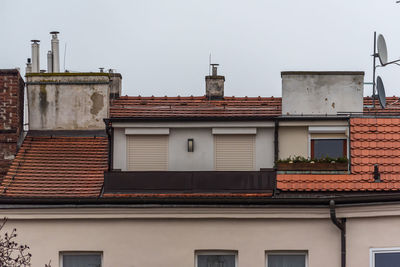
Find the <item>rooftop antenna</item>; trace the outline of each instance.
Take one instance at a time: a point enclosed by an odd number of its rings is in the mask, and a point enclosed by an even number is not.
[[[211,74],[211,52],[209,55],[209,77]]]
[[[386,106],[385,92],[382,79],[378,76],[376,83],[376,67],[384,67],[391,64],[398,64],[400,59],[388,62],[388,55],[386,43],[384,38],[382,34],[379,34],[378,39],[376,37],[376,32],[374,32],[374,41],[373,62],[373,83],[372,81],[373,89],[372,97],[373,101],[373,108],[375,108],[375,101],[377,97],[383,110]],[[379,59],[381,65],[376,65],[376,58],[380,58]]]
[[[66,56],[67,48],[67,43],[65,43],[64,53],[64,57],[63,68],[65,73],[65,68],[66,62],[65,64],[66,60]]]

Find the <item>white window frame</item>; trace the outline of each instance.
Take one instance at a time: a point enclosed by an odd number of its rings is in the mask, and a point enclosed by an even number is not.
[[[346,158],[349,158],[350,148],[349,136],[349,132],[348,127],[344,126],[322,126],[324,127],[318,126],[309,126],[308,129],[308,158],[311,158],[311,140],[313,139],[317,140],[336,139],[340,140],[345,139],[346,139]],[[312,134],[336,134],[334,133],[343,134],[344,134],[344,137],[330,137],[324,138],[320,137],[316,138],[311,138]]]
[[[199,250],[195,251],[195,267],[198,267],[198,256],[201,255],[234,255],[235,257],[235,267],[238,267],[238,251],[232,250]]]
[[[60,251],[59,254],[59,266],[62,267],[63,267],[63,259],[64,255],[100,255],[100,261],[101,267],[103,267],[103,252],[101,251]]]
[[[265,254],[265,266],[268,267],[268,256],[271,255],[301,255],[305,256],[305,267],[308,267],[308,251],[304,250],[296,250],[292,251],[288,250],[282,250],[277,251],[266,251]]]
[[[400,247],[391,247],[387,248],[371,248],[370,251],[370,267],[375,267],[375,256],[376,254],[385,253],[400,253]]]

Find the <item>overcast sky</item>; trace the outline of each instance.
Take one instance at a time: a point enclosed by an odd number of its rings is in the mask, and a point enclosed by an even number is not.
[[[123,77],[123,95],[204,95],[205,88],[204,76],[208,74],[209,53],[213,54],[212,61],[220,64],[219,73],[226,76],[225,95],[247,96],[281,96],[281,71],[313,70],[366,71],[365,81],[370,82],[372,78],[372,65],[373,35],[374,30],[384,35],[387,43],[390,61],[400,58],[400,5],[394,0],[266,0],[262,1],[206,0],[137,0],[133,1],[101,0],[84,1],[80,0],[0,0],[0,68],[10,68],[19,67],[24,73],[26,58],[31,57],[30,39],[41,39],[41,69],[46,69],[46,53],[50,48],[50,30],[60,30],[61,69],[64,70],[64,49],[66,44],[65,69],[73,71],[98,71],[98,67],[111,68],[121,73]],[[378,74],[382,76],[388,95],[400,95],[400,66],[393,65],[378,69]],[[370,95],[372,88],[365,85],[364,95]]]

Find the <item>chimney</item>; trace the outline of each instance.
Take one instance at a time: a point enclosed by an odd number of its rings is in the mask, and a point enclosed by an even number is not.
[[[59,50],[59,41],[57,37],[58,31],[53,31],[49,33],[52,34],[51,46],[52,52],[52,72],[57,73],[61,72],[60,71]]]
[[[47,56],[47,70],[48,68],[47,72],[49,73],[52,73],[53,71],[53,55],[51,51],[48,51]]]
[[[26,73],[31,73],[32,71],[32,69],[31,58],[27,58],[26,69]]]
[[[32,72],[34,73],[38,73],[40,70],[40,59],[39,61],[40,55],[39,44],[40,40],[31,40],[32,44]]]
[[[217,68],[220,64],[210,64],[212,68],[212,75],[210,75],[205,77],[206,85],[206,97],[211,100],[218,99],[223,99],[224,95],[224,85],[225,77],[223,76],[219,76],[217,73]]]
[[[121,96],[122,84],[122,75],[119,73],[114,73],[112,69],[109,70],[110,80],[110,99],[115,99]]]
[[[363,112],[363,94],[364,72],[356,71],[292,71],[288,72],[281,72],[282,82],[282,115],[336,115],[339,113],[348,113],[353,112],[358,113]]]

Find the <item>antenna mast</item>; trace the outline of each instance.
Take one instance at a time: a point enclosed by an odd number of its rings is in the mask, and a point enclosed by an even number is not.
[[[376,50],[376,31],[374,31],[374,39],[373,62],[373,92],[372,96],[373,104],[373,108],[375,108],[375,97],[376,99],[375,93],[375,89],[376,83],[375,79],[376,63],[376,59],[377,55]]]
[[[209,77],[211,74],[211,52],[209,55]]]
[[[65,73],[65,67],[66,55],[67,47],[67,43],[65,43],[64,56],[64,60],[63,65],[64,71]]]

